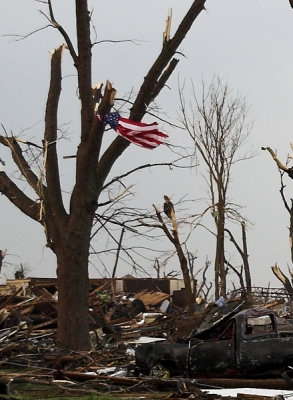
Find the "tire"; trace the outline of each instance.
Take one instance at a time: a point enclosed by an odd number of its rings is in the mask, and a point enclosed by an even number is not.
[[[170,378],[170,371],[164,365],[160,363],[156,363],[151,369],[150,374],[150,376],[158,378],[166,379]]]

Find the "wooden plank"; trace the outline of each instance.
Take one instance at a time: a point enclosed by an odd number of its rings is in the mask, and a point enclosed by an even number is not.
[[[251,394],[247,394],[237,393],[237,399],[254,400],[270,400],[275,399],[275,396],[267,396]]]
[[[84,373],[73,372],[67,371],[61,371],[65,378],[66,377],[70,379],[81,381],[94,380],[104,380],[126,385],[133,385],[141,382],[141,380],[134,378],[121,377],[97,375],[92,375]]]
[[[239,378],[235,379],[223,378],[198,378],[198,384],[202,384],[206,385],[217,386],[221,388],[255,388],[272,389],[289,390],[293,388],[293,386],[290,387],[285,380],[280,378],[272,379],[244,379]]]
[[[6,307],[13,302],[13,301],[23,289],[21,288],[19,288],[14,294],[10,296],[1,304],[0,303],[0,308],[2,308]]]

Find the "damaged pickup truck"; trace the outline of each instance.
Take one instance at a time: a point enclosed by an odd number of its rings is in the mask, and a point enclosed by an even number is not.
[[[163,378],[167,378],[171,376],[200,377],[204,376],[223,377],[244,377],[253,374],[268,374],[276,372],[281,373],[293,367],[293,338],[292,325],[283,318],[278,317],[272,310],[255,308],[241,311],[235,314],[230,314],[216,323],[211,327],[203,330],[199,330],[183,342],[171,343],[164,341],[139,345],[136,349],[136,364],[140,372],[146,374]]]

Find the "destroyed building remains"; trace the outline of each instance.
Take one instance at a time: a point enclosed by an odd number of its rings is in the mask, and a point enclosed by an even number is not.
[[[102,279],[90,281],[89,306],[90,331],[92,347],[90,352],[86,353],[71,352],[59,347],[56,340],[57,324],[58,288],[55,279],[39,279],[33,278],[15,281],[9,281],[5,288],[1,287],[0,304],[0,341],[1,367],[6,369],[10,366],[19,367],[23,378],[23,367],[33,368],[52,383],[62,379],[78,382],[91,382],[91,388],[95,384],[98,391],[114,385],[130,388],[134,385],[139,385],[141,390],[159,390],[163,387],[174,390],[177,396],[184,396],[177,393],[179,378],[184,380],[185,393],[191,390],[198,393],[206,387],[209,378],[203,374],[200,381],[189,377],[179,371],[175,377],[149,376],[142,374],[135,362],[135,350],[141,343],[165,340],[171,344],[189,340],[190,336],[201,329],[206,332],[211,327],[217,326],[219,320],[223,320],[235,310],[251,308],[238,293],[224,300],[210,303],[198,298],[192,315],[187,314],[184,299],[184,288],[181,281],[175,279],[155,280],[142,280],[128,277],[120,280]],[[291,303],[285,295],[275,297],[276,291],[271,296],[255,295],[255,306],[263,309],[264,315],[271,315],[269,310],[275,309],[279,330],[291,328]],[[286,389],[291,388],[291,375],[282,376],[283,370],[275,376],[271,376],[262,381],[252,374],[249,378],[256,385],[264,385]],[[223,376],[215,376],[214,384],[229,386],[233,385],[232,374]],[[16,382],[20,375],[14,371],[11,378]],[[280,326],[280,317],[285,318],[288,325]],[[29,379],[37,379],[38,373],[36,373]]]

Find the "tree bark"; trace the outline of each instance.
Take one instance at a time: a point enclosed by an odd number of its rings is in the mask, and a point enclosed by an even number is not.
[[[250,295],[252,294],[252,287],[250,269],[248,259],[247,243],[246,234],[246,225],[244,221],[242,221],[241,224],[242,231],[243,251],[243,258],[242,256],[244,266],[245,278],[246,280],[247,294]]]
[[[78,239],[68,232],[63,232],[68,239],[60,242],[56,251],[58,263],[58,340],[59,344],[67,348],[72,349],[87,350],[90,348],[89,334],[89,320],[88,314],[89,310],[88,297],[89,290],[88,269],[88,248],[87,243],[83,240]],[[88,227],[91,228],[91,223]],[[81,230],[82,234],[85,231]]]
[[[220,296],[226,296],[226,281],[225,258],[224,236],[225,222],[225,212],[224,201],[221,195],[224,187],[220,183],[218,191],[220,194],[217,206],[218,215],[217,218],[217,226],[216,224],[217,232],[216,248],[215,267],[215,297],[217,298]]]
[[[289,234],[289,242],[291,258],[291,262],[293,263],[293,201],[291,198],[291,204],[289,212],[290,213],[290,217]]]
[[[191,284],[191,280],[189,271],[188,266],[188,262],[186,257],[182,249],[178,236],[178,232],[173,231],[174,237],[174,244],[180,264],[181,269],[184,281],[185,287],[186,296],[188,311],[189,314],[192,315],[194,310],[194,298],[192,289]]]

